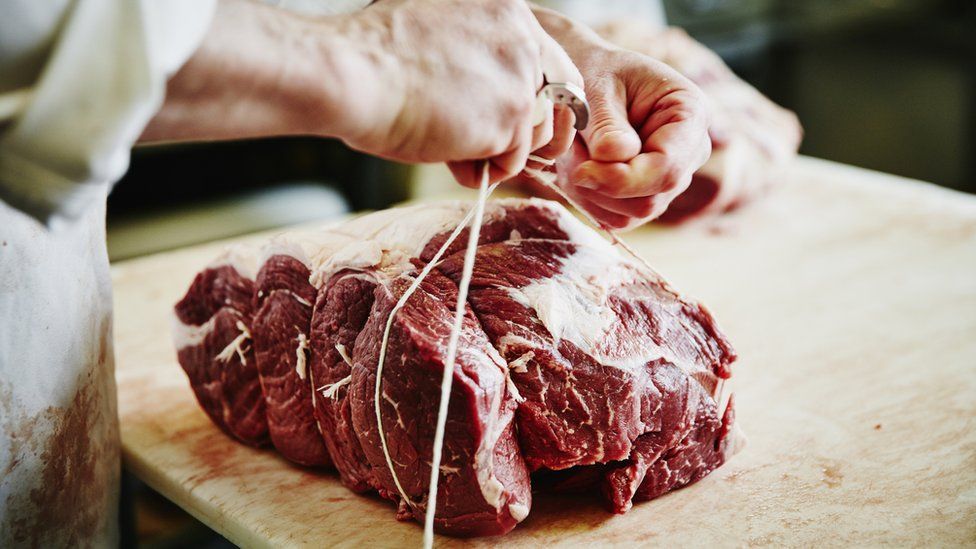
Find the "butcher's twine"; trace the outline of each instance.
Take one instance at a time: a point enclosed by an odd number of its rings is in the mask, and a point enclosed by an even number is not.
[[[387,465],[402,500],[412,507],[416,505],[406,493],[398,478],[387,443],[381,411],[382,390],[382,377],[392,324],[398,311],[403,307],[440,260],[449,247],[473,218],[476,218],[470,230],[456,307],[455,323],[449,340],[447,358],[442,375],[441,394],[434,444],[430,484],[425,519],[424,547],[431,548],[433,543],[433,521],[436,508],[436,498],[447,409],[453,378],[453,370],[470,280],[473,271],[474,257],[478,242],[485,205],[489,196],[500,183],[488,185],[489,165],[486,161],[484,166],[477,203],[458,224],[437,252],[420,272],[391,310],[386,322],[378,356],[374,397],[374,408],[381,445]]]
[[[429,489],[425,519],[424,538],[424,546],[428,549],[433,545],[433,525],[436,508],[437,490],[445,429],[458,342],[463,323],[467,296],[469,290],[486,202],[493,187],[489,188],[488,182],[489,174],[489,163],[485,162],[479,189],[479,195],[474,210],[474,217],[471,224],[458,291],[453,328],[448,343],[446,363],[442,375],[440,400],[435,433]]]
[[[247,349],[244,348],[245,342],[252,337],[246,325],[238,319],[235,325],[240,333],[214,358],[225,363],[236,353],[240,360],[242,365],[246,365],[246,355]]]
[[[589,222],[607,234],[613,244],[619,246],[651,272],[657,274],[656,270],[639,254],[613,231],[597,220],[554,182],[555,174],[551,172],[547,172],[542,169],[530,168],[526,167],[524,172],[549,189],[556,193],[569,204]],[[552,166],[556,161],[529,154],[528,159],[547,166]]]

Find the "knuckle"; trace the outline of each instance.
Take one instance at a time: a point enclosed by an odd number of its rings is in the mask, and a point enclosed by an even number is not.
[[[510,139],[502,132],[499,132],[488,142],[486,151],[484,155],[492,157],[504,154],[510,148]]]
[[[650,198],[645,199],[640,199],[635,209],[636,217],[642,218],[646,218],[650,216],[654,213],[655,209],[655,201]]]
[[[623,192],[633,186],[629,172],[625,164],[615,163],[609,166],[604,172],[601,177],[606,185],[614,189],[617,189]]]
[[[527,122],[531,122],[534,106],[533,101],[528,101],[520,97],[515,97],[508,100],[503,110],[514,126],[519,127]]]
[[[679,185],[678,179],[669,175],[662,178],[658,187],[658,191],[661,193],[669,193],[674,191],[678,189]]]
[[[682,181],[685,177],[685,171],[683,167],[678,165],[672,161],[668,161],[662,170],[657,187],[658,193],[670,193],[677,190],[681,187]]]

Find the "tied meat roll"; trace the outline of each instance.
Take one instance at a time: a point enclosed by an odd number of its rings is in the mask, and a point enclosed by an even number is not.
[[[626,257],[554,202],[529,198],[489,201],[480,235],[455,364],[438,487],[435,527],[441,533],[463,536],[494,535],[510,531],[531,512],[532,488],[601,490],[611,511],[626,512],[634,502],[650,499],[698,480],[726,461],[740,444],[731,397],[726,406],[720,393],[736,355],[705,307],[681,297],[655,273]],[[200,273],[176,308],[178,358],[200,403],[214,423],[242,442],[257,446],[270,441],[283,456],[302,465],[334,466],[342,482],[354,492],[374,492],[397,503],[399,519],[424,520],[440,389],[464,259],[465,229],[395,314],[390,313],[471,207],[460,201],[385,210],[314,231],[277,236],[262,250],[252,250],[249,270],[235,278],[218,263]],[[234,284],[211,282],[221,273]],[[385,350],[381,376],[377,377],[380,354]],[[241,425],[260,425],[243,434]]]

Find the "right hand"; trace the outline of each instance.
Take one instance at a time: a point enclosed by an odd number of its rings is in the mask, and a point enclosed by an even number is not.
[[[543,30],[523,0],[382,0],[346,18],[340,29],[354,53],[341,72],[345,81],[337,83],[345,89],[339,136],[353,148],[378,156],[405,162],[446,162],[461,185],[477,187],[481,178],[481,160],[490,161],[490,182],[508,179],[522,170],[531,151],[553,159],[567,151],[575,135],[572,114],[562,110],[551,111],[543,123],[533,126],[533,107],[545,73],[551,81],[568,81],[583,87],[581,75],[564,50]]]

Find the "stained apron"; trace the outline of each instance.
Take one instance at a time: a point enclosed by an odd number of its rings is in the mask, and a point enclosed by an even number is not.
[[[49,227],[0,201],[0,432],[0,547],[100,547],[117,545],[117,509],[120,463],[112,335],[111,283],[105,243],[105,198],[104,194],[79,218],[69,222],[56,220]]]

